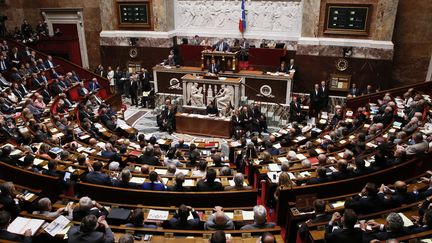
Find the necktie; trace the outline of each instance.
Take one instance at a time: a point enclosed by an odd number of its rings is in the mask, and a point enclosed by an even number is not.
[[[223,51],[223,42],[222,42],[219,47],[219,51]]]
[[[1,70],[6,70],[5,62],[3,61],[1,61]]]

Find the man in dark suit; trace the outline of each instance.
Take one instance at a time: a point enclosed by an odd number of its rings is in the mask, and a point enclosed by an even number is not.
[[[215,51],[219,51],[224,52],[229,51],[229,47],[228,42],[227,44],[223,38],[221,38],[217,43],[213,45],[213,50]]]
[[[377,195],[378,190],[377,189],[375,184],[373,183],[367,183],[359,194],[352,197],[352,199],[345,202],[345,208],[349,208],[354,210],[356,213],[361,214],[367,214],[372,213],[378,211],[382,209],[380,201]]]
[[[348,94],[352,95],[354,97],[361,95],[361,92],[359,88],[357,88],[356,83],[352,83],[351,88],[349,90]]]
[[[296,71],[297,67],[294,62],[294,59],[290,59],[290,64],[288,66],[288,71]]]
[[[88,95],[89,93],[89,92],[86,87],[85,87],[83,82],[82,81],[79,85],[78,92],[79,96],[84,97]]]
[[[252,123],[252,119],[253,119],[250,111],[248,107],[246,106],[244,106],[241,111],[240,118],[242,124],[243,130],[248,131],[252,130],[251,129]]]
[[[162,117],[164,118],[162,122],[163,128],[170,134],[172,134],[175,130],[175,110],[173,105],[169,105],[167,110],[165,111],[163,111]]]
[[[137,82],[136,77],[135,75],[130,78],[131,85],[130,86],[130,91],[131,103],[132,107],[134,104],[137,108],[138,106],[138,80]]]
[[[89,91],[91,92],[96,90],[100,88],[100,86],[97,80],[97,78],[93,78],[89,83]]]
[[[85,181],[93,184],[104,185],[112,185],[111,180],[109,176],[101,171],[103,166],[101,162],[97,161],[95,161],[91,166],[93,169],[93,171],[88,172],[86,176],[85,177]]]
[[[310,179],[306,182],[308,185],[315,184],[317,184],[329,181],[329,177],[327,176],[327,172],[325,167],[321,167],[321,166],[316,169],[316,171],[317,177],[314,177]]]
[[[418,195],[413,192],[409,193],[407,191],[407,186],[405,182],[401,181],[396,181],[394,185],[394,189],[395,191],[393,192],[386,186],[382,184],[379,190],[378,195],[380,201],[386,209],[387,208],[393,208],[398,207],[403,204],[412,203],[410,202],[416,201]],[[384,194],[388,194],[390,197],[386,198]]]
[[[36,73],[33,73],[32,75],[31,84],[33,89],[39,89],[41,87],[41,83],[39,79],[38,78]]]
[[[321,107],[320,91],[319,86],[318,84],[315,84],[313,89],[310,94],[310,107],[311,115],[315,117],[316,117],[319,115]]]
[[[325,201],[320,199],[316,199],[313,203],[314,210],[315,212],[312,217],[312,218],[308,220],[300,226],[299,231],[299,235],[302,239],[306,239],[308,232],[308,228],[307,224],[309,223],[316,224],[314,223],[326,222],[332,219],[332,215],[328,214],[327,215],[325,211],[326,207],[326,203]]]
[[[0,73],[6,72],[9,68],[9,66],[8,62],[4,56],[2,55],[0,55]]]
[[[352,174],[350,170],[348,170],[348,164],[347,160],[343,159],[339,159],[337,162],[337,171],[333,172],[331,175],[331,179],[334,180],[341,180],[349,178],[353,175]]]
[[[208,71],[209,73],[218,74],[220,70],[219,65],[216,63],[214,58],[212,58],[211,61],[210,66],[209,64]]]
[[[359,243],[363,242],[363,234],[362,230],[358,228],[353,228],[357,222],[357,216],[354,211],[350,209],[346,209],[342,217],[339,212],[335,212],[332,217],[325,229],[325,239],[327,243],[344,243],[348,242],[355,243]],[[335,225],[339,220],[340,222],[343,216],[342,228]]]
[[[326,83],[325,81],[321,81],[320,90],[320,98],[322,106],[322,110],[327,111],[329,96],[329,91],[326,85]]]
[[[156,165],[160,165],[161,164],[158,158],[154,156],[154,150],[153,146],[149,145],[143,149],[143,152],[141,156],[136,159],[136,162],[140,164]]]
[[[47,58],[47,59],[44,64],[45,67],[50,68],[55,68],[56,66],[53,61],[52,58],[53,57],[49,55]]]
[[[20,235],[8,232],[7,229],[11,220],[11,218],[10,214],[6,211],[0,211],[0,240],[4,240],[16,242],[21,242],[28,243],[32,242],[32,238],[31,237],[32,233],[30,229],[27,229],[24,233],[24,237],[20,236]]]
[[[251,111],[253,120],[252,121],[253,126],[257,127],[255,128],[257,129],[253,129],[261,133],[261,131],[267,132],[267,125],[266,118],[262,113],[259,105],[255,103],[252,108]]]
[[[75,226],[70,229],[67,233],[68,238],[68,242],[72,243],[87,242],[111,243],[115,242],[114,241],[114,236],[106,220],[102,217],[97,218],[95,215],[88,215],[82,219],[80,226]],[[97,231],[96,229],[100,227],[104,228],[104,232]]]
[[[282,73],[288,73],[288,68],[285,63],[285,61],[282,61],[280,64],[280,66],[277,71],[277,72]]]
[[[298,96],[293,96],[292,100],[290,104],[290,120],[291,122],[295,121],[298,122],[302,122],[303,119],[302,114],[301,105],[301,101],[296,97]]]
[[[52,85],[51,86],[51,92],[54,97],[58,95],[63,92],[64,88],[60,85],[58,80],[56,79]]]
[[[21,56],[16,47],[15,47],[11,49],[13,50],[12,51],[9,57],[9,59],[14,67],[19,68],[20,64],[20,62]]]
[[[216,177],[216,172],[214,169],[210,168],[207,172],[206,174],[206,178],[199,181],[198,182],[196,188],[197,186],[197,191],[220,191],[224,190],[221,183],[215,181]]]
[[[89,215],[93,215],[97,218],[101,216],[107,216],[109,213],[106,208],[101,205],[95,201],[93,201],[88,197],[84,197],[80,198],[79,203],[79,205],[73,209],[73,220],[76,221],[80,221],[85,217]]]
[[[192,207],[182,204],[177,211],[173,218],[168,221],[167,224],[167,228],[175,229],[188,230],[195,230],[200,229],[200,218],[197,212]],[[188,219],[188,218],[191,213],[193,217],[193,219]]]

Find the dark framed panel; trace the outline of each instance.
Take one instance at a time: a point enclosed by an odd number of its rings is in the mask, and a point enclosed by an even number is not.
[[[369,36],[370,21],[372,10],[372,5],[368,4],[336,4],[328,3],[326,7],[326,16],[324,28],[324,34],[332,34],[355,35]]]
[[[136,1],[126,0],[118,0],[116,4],[117,4],[118,14],[118,22],[119,28],[133,28],[152,29],[152,9],[151,0]]]

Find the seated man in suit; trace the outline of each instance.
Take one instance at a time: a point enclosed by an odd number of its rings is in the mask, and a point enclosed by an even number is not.
[[[48,68],[53,68],[57,66],[53,63],[52,56],[49,55],[47,59],[44,64],[45,67]]]
[[[375,184],[373,183],[367,183],[359,194],[352,197],[352,199],[350,200],[345,201],[345,208],[353,209],[356,213],[361,214],[367,214],[378,211],[382,209],[380,200],[379,199],[377,195],[378,190],[377,189]]]
[[[234,182],[234,186],[229,186],[225,187],[226,192],[227,191],[234,190],[248,190],[253,188],[250,186],[245,186],[244,183],[244,175],[241,173],[236,173],[233,179]]]
[[[171,220],[168,221],[166,226],[171,229],[192,230],[196,230],[200,229],[200,218],[197,212],[192,207],[181,204],[179,208],[176,213]],[[188,219],[188,218],[191,213],[193,217],[193,219]]]
[[[352,83],[351,88],[349,90],[348,94],[353,96],[354,97],[361,95],[361,93],[360,89],[357,88],[356,83]]]
[[[258,206],[254,206],[253,210],[254,214],[254,223],[252,224],[247,224],[242,227],[241,226],[241,230],[248,230],[261,229],[272,228],[276,226],[276,224],[272,222],[267,222],[267,212],[265,207],[261,205],[256,205]]]
[[[312,178],[307,181],[306,184],[310,185],[315,184],[324,183],[322,182],[327,182],[329,181],[329,177],[327,176],[327,172],[325,167],[319,166],[316,170],[317,177]]]
[[[414,144],[406,146],[406,155],[409,156],[418,156],[423,154],[427,152],[429,148],[428,142],[424,140],[422,134],[419,132],[412,135],[412,140],[414,143]]]
[[[339,212],[335,212],[332,217],[325,229],[325,238],[326,242],[331,243],[347,243],[345,242],[359,243],[363,242],[363,234],[362,230],[358,228],[353,228],[357,222],[357,216],[354,211],[350,209],[346,209],[342,217]],[[342,223],[342,227],[335,225],[338,223]]]
[[[223,189],[222,184],[219,182],[215,181],[216,177],[216,172],[214,169],[210,168],[207,172],[206,174],[206,178],[199,181],[198,182],[196,188],[197,186],[197,191],[222,191]]]
[[[339,159],[337,162],[337,171],[333,172],[331,176],[331,179],[334,180],[341,180],[349,178],[352,176],[352,172],[348,169],[348,164],[347,160],[343,159]]]
[[[154,155],[154,148],[152,145],[148,145],[142,150],[142,154],[138,159],[137,157],[136,162],[141,164],[156,165],[161,165],[161,163],[157,157],[155,156]]]
[[[218,64],[216,62],[214,58],[213,59],[212,57],[211,62],[208,67],[208,72],[214,74],[218,74],[220,72],[220,68]]]
[[[288,73],[288,67],[286,65],[285,61],[282,61],[280,64],[280,66],[277,70],[277,72],[282,73]]]
[[[364,235],[364,239],[366,242],[370,242],[370,241],[375,239],[383,241],[385,240],[399,237],[409,233],[407,229],[404,226],[404,222],[402,218],[398,213],[392,212],[386,218],[386,223],[384,224],[380,224],[374,221],[368,223],[376,232],[367,233]]]
[[[106,208],[101,205],[95,201],[93,201],[88,197],[81,197],[79,201],[79,205],[74,208],[73,211],[73,220],[76,221],[80,221],[85,217],[88,215],[93,215],[97,217],[97,218],[103,215],[105,216],[109,214],[109,213]]]
[[[85,87],[83,82],[82,81],[79,85],[78,92],[79,96],[84,97],[88,94],[89,94],[89,89],[88,91],[86,87]]]
[[[103,165],[101,162],[97,161],[95,161],[91,166],[90,164],[90,169],[92,169],[92,171],[88,172],[86,176],[85,177],[85,181],[93,184],[104,185],[110,185],[112,184],[111,179],[108,175],[102,172],[102,169]]]
[[[387,187],[383,183],[379,189],[378,196],[381,203],[385,208],[393,208],[401,206],[399,205],[410,203],[416,200],[418,196],[417,194],[413,192],[409,193],[407,191],[407,185],[405,182],[401,181],[396,181],[394,184],[394,192]],[[386,193],[388,197],[384,197]]]
[[[234,228],[234,224],[232,220],[223,212],[223,208],[217,205],[214,209],[215,213],[209,216],[207,220],[204,225],[204,229],[207,230],[233,230]]]
[[[68,238],[68,242],[74,243],[83,242],[93,242],[110,243],[114,243],[114,235],[111,230],[107,222],[103,216],[98,218],[94,215],[88,215],[81,220],[80,226],[75,226],[71,228],[67,233]],[[96,230],[99,228],[103,228],[104,230],[103,232]]]
[[[311,219],[308,220],[300,226],[299,231],[299,235],[302,239],[306,239],[306,238],[308,234],[308,228],[307,224],[310,223],[316,223],[325,222],[329,221],[332,217],[332,215],[330,214],[326,214],[325,210],[326,208],[326,203],[325,201],[320,199],[316,199],[313,203],[314,210],[314,214],[313,214]]]
[[[90,93],[91,92],[97,90],[101,87],[100,86],[98,82],[97,78],[92,78],[94,79],[91,79],[88,85]]]
[[[27,229],[24,233],[24,238],[20,235],[12,233],[10,233],[7,229],[11,220],[11,215],[6,211],[0,211],[0,240],[4,240],[14,242],[21,242],[28,243],[32,242],[32,233],[31,229]]]

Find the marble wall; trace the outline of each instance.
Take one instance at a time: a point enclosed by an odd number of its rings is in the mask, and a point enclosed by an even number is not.
[[[429,63],[432,55],[432,29],[431,25],[432,21],[432,0],[401,0],[399,3],[395,25],[395,29],[393,39],[395,46],[395,50],[393,70],[393,79],[399,82],[397,83],[410,84],[425,81]]]
[[[186,35],[192,36],[196,34],[203,36],[216,37],[220,36],[229,37],[240,37],[239,27],[239,20],[241,12],[241,1],[235,0],[175,0],[175,28],[179,35]],[[261,0],[259,1],[246,1],[245,3],[247,28],[245,34],[246,38],[270,39],[278,36],[286,39],[299,37],[301,33],[302,9],[302,0],[270,1]]]

